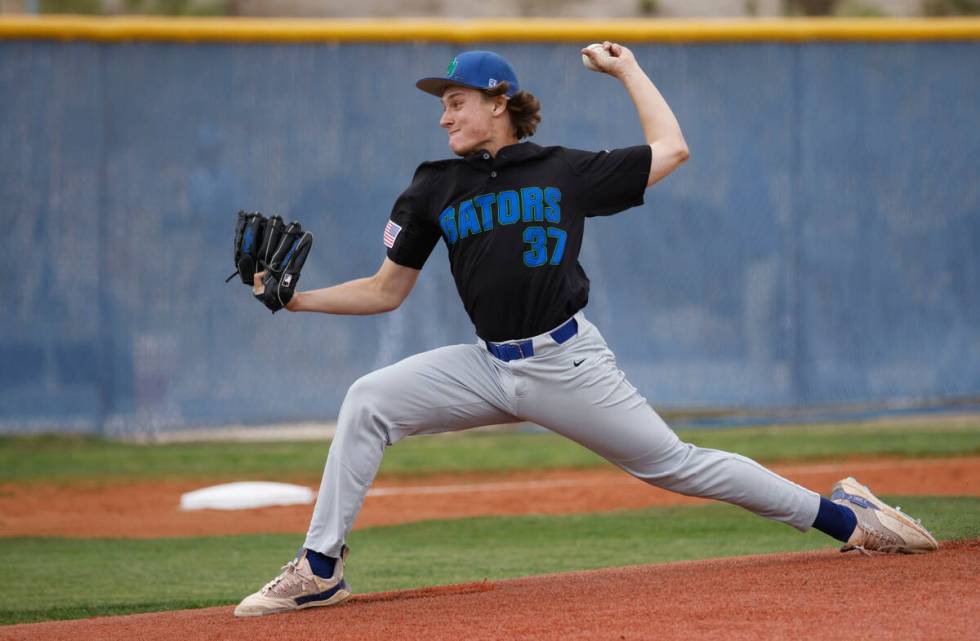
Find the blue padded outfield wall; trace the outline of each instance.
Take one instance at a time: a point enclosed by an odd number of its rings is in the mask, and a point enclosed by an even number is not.
[[[440,74],[457,48],[446,44],[344,44],[260,45],[0,41],[0,206],[6,261],[0,312],[0,431],[139,431],[191,426],[334,419],[347,388],[358,376],[424,349],[475,339],[450,278],[445,248],[437,247],[408,302],[395,313],[365,319],[267,313],[238,281],[229,285],[234,212],[244,207],[300,219],[317,237],[301,283],[307,288],[372,274],[384,258],[381,236],[391,206],[421,160],[448,156],[437,100],[413,88],[416,77]],[[980,393],[980,43],[633,45],[638,58],[665,94],[684,128],[693,156],[677,173],[650,191],[645,206],[614,217],[589,221],[581,261],[594,284],[587,313],[600,327],[630,378],[655,407],[786,407],[946,398]],[[482,44],[506,55],[545,109],[535,142],[596,149],[641,143],[643,135],[628,97],[616,80],[583,70],[577,44]]]

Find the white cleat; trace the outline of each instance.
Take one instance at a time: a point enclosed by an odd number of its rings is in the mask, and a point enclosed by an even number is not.
[[[236,608],[233,614],[237,617],[246,617],[266,615],[313,607],[335,605],[343,602],[351,596],[351,592],[343,577],[344,564],[348,551],[346,545],[335,565],[333,576],[327,579],[314,575],[304,549],[299,556],[282,568],[282,573],[264,586],[261,590],[245,598]]]
[[[834,503],[848,507],[855,513],[857,520],[857,527],[841,551],[858,549],[864,552],[874,551],[886,553],[922,553],[938,550],[938,542],[919,521],[902,512],[900,508],[892,508],[873,495],[869,489],[859,483],[851,476],[834,484],[831,499]]]

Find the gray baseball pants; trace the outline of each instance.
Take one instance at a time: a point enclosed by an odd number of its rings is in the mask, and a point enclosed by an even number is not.
[[[683,443],[625,377],[596,327],[578,312],[578,334],[559,346],[547,333],[534,338],[534,357],[504,362],[490,354],[483,343],[449,346],[416,355],[360,378],[350,387],[339,414],[336,436],[330,449],[305,547],[332,556],[338,556],[382,460],[384,449],[407,436],[462,430],[483,425],[525,421],[537,423],[588,448],[634,476],[656,486],[682,494],[726,501],[805,532],[812,525],[820,504],[819,495],[777,475],[744,456]]]

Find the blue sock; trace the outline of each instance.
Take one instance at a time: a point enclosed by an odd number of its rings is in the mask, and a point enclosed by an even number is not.
[[[821,496],[819,509],[813,527],[842,542],[847,542],[857,525],[857,520],[853,511],[848,507],[837,504]]]
[[[306,557],[309,562],[314,574],[322,578],[331,578],[334,572],[336,559],[312,550],[306,549],[307,555]]]

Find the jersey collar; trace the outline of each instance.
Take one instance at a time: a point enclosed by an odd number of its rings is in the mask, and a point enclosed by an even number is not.
[[[477,150],[466,156],[465,160],[469,163],[480,167],[497,166],[520,162],[540,156],[544,153],[544,148],[530,142],[522,142],[502,147],[495,158],[483,149]]]

